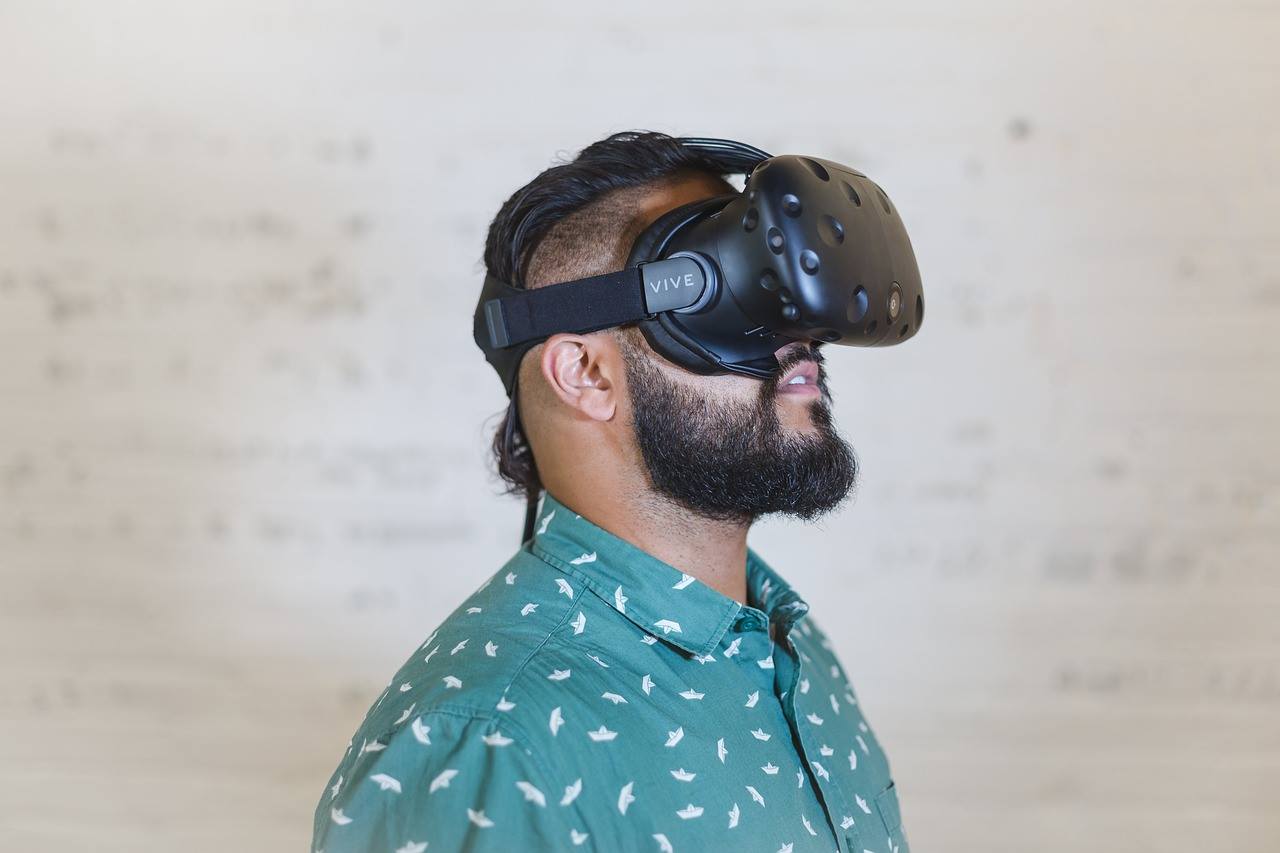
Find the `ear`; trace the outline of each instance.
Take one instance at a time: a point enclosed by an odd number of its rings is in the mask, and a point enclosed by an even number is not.
[[[622,369],[621,355],[616,345],[607,335],[557,333],[544,342],[540,358],[540,370],[552,393],[565,404],[596,420],[607,421],[613,418],[617,405],[617,396],[622,386],[618,379]]]

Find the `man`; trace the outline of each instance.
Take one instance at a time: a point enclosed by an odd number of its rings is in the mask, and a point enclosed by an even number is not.
[[[888,760],[859,709],[856,693],[800,593],[746,544],[749,527],[760,516],[779,512],[809,520],[840,506],[857,483],[854,452],[833,428],[822,354],[813,343],[793,342],[775,352],[781,372],[773,378],[694,374],[658,356],[633,324],[583,334],[556,333],[524,355],[509,417],[518,418],[519,430],[500,430],[494,444],[500,473],[517,494],[541,494],[533,537],[426,638],[371,707],[317,805],[313,842],[316,851],[691,850],[909,852]],[[532,288],[623,268],[635,237],[665,210],[734,190],[711,163],[660,133],[622,133],[594,143],[573,161],[550,168],[509,199],[490,228],[485,259],[491,273]]]

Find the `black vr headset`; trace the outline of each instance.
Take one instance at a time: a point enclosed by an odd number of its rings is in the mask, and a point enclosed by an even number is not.
[[[795,340],[858,346],[890,346],[913,337],[922,322],[924,305],[919,271],[905,226],[884,190],[862,172],[829,160],[795,155],[772,155],[745,143],[713,138],[679,138],[679,143],[710,155],[726,172],[746,175],[744,190],[689,203],[662,215],[637,237],[624,270],[526,290],[487,276],[473,317],[473,336],[513,399],[520,358],[532,347],[558,332],[584,333],[636,322],[651,347],[667,359],[697,374],[737,373],[764,379],[779,373],[775,351]],[[531,537],[536,501],[530,495],[523,541]],[[507,428],[509,440],[513,417],[509,413]]]

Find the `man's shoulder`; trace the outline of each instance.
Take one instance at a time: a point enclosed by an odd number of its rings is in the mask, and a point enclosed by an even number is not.
[[[329,819],[329,806],[339,801],[338,792],[391,764],[404,764],[407,755],[427,764],[469,750],[515,743],[527,754],[526,733],[534,724],[522,708],[507,699],[508,690],[528,668],[557,655],[552,636],[568,622],[582,585],[576,583],[565,592],[562,572],[522,548],[455,607],[411,653],[370,706],[328,782],[317,813],[318,829]],[[446,750],[414,748],[418,746],[444,745]]]
[[[528,551],[520,550],[473,591],[440,622],[400,666],[368,712],[362,729],[369,737],[396,730],[415,714],[439,708],[481,717],[502,709],[502,700],[509,686],[541,651],[554,633],[570,616],[573,600],[562,592],[564,575]]]

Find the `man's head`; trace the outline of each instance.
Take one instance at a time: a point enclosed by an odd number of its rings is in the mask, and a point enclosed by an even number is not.
[[[520,364],[513,408],[492,442],[500,474],[511,492],[530,494],[545,486],[564,496],[574,481],[587,476],[607,488],[648,490],[707,518],[749,523],[762,514],[782,512],[810,519],[838,505],[856,484],[854,452],[832,427],[830,399],[817,346],[796,341],[777,350],[782,373],[766,381],[736,374],[698,375],[668,361],[655,353],[634,323],[589,333],[557,333],[528,351]],[[584,149],[575,160],[549,168],[507,200],[490,228],[484,257],[490,273],[518,287],[534,288],[623,268],[635,238],[662,213],[693,201],[737,190],[721,176],[734,170],[708,153],[691,150],[663,133],[617,133]],[[808,384],[783,384],[798,373],[809,376]]]

